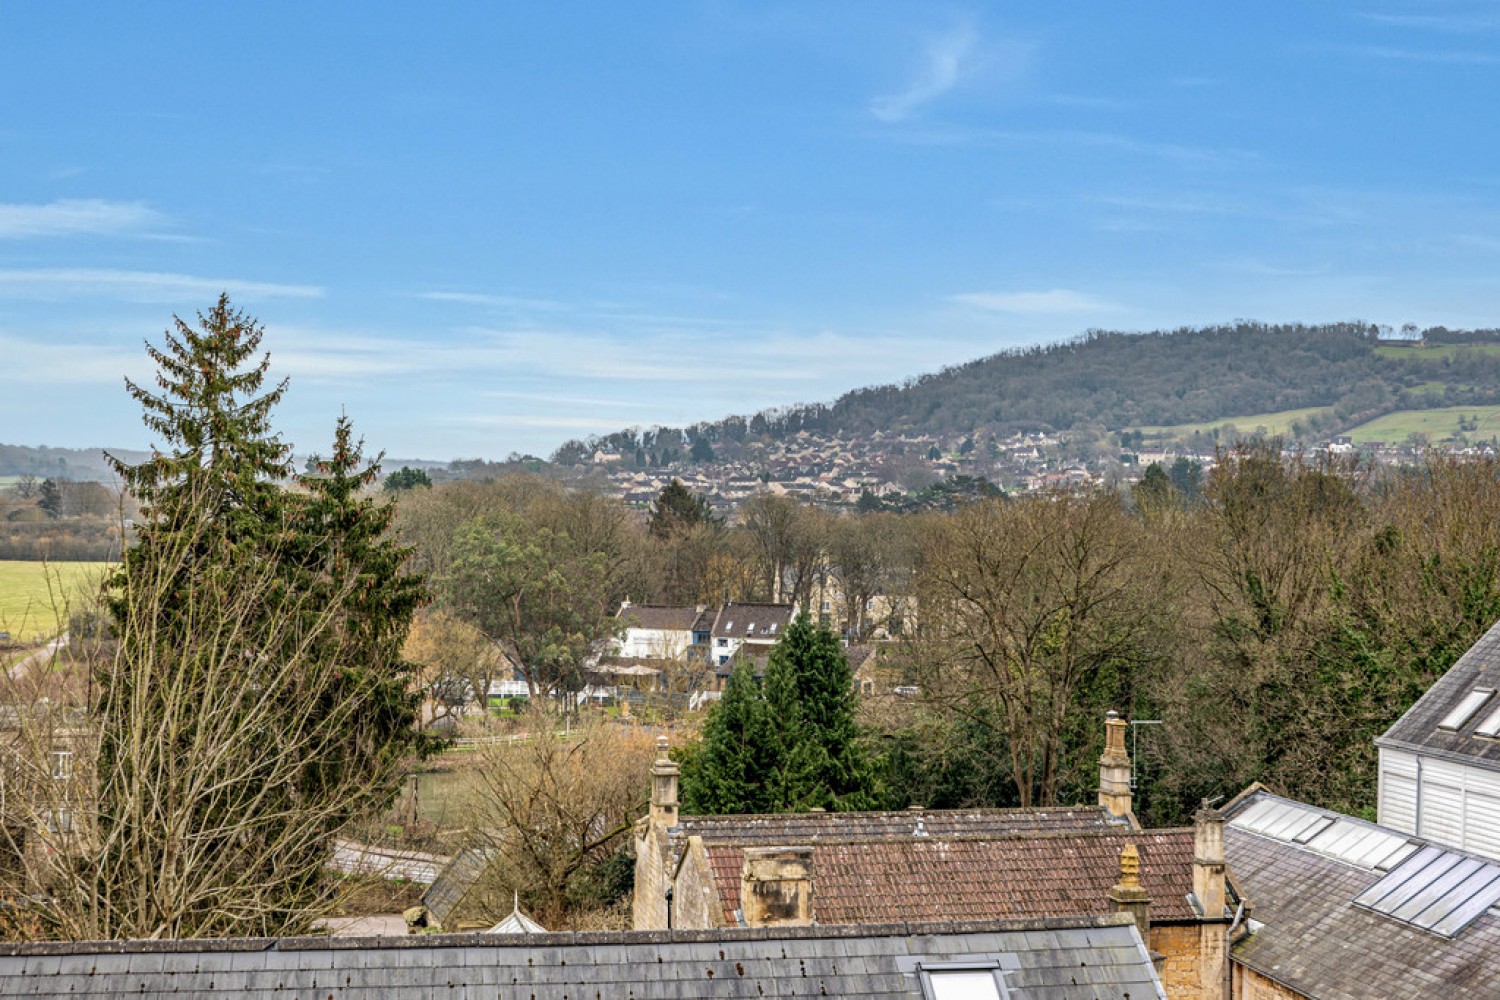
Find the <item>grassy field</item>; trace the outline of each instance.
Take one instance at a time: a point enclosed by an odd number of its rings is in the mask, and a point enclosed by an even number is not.
[[[0,561],[0,631],[8,632],[15,638],[29,640],[38,635],[55,635],[65,624],[66,605],[78,603],[81,590],[95,588],[103,573],[114,564],[87,562],[56,562]]]
[[[1488,439],[1500,434],[1500,406],[1460,406],[1419,410],[1397,411],[1372,420],[1349,431],[1349,436],[1357,443],[1401,443],[1414,433],[1426,434],[1431,442],[1436,443],[1453,438],[1460,430],[1459,419],[1474,419],[1478,424],[1476,430],[1465,432],[1470,439]]]
[[[1228,417],[1204,423],[1163,426],[1145,426],[1138,428],[1147,435],[1158,435],[1168,438],[1186,438],[1197,432],[1211,433],[1213,429],[1233,424],[1240,432],[1252,432],[1262,428],[1269,434],[1289,434],[1294,422],[1307,420],[1311,416],[1325,412],[1330,408],[1312,407],[1243,416]]]
[[[1437,345],[1427,346],[1385,345],[1374,348],[1376,355],[1387,359],[1435,360],[1450,356],[1460,350],[1469,350],[1485,354],[1500,354],[1500,344],[1489,343],[1468,345]]]

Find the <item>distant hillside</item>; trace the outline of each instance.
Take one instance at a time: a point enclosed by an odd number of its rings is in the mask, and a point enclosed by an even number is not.
[[[598,447],[608,451],[677,447],[782,438],[801,431],[850,437],[901,434],[947,438],[1035,430],[1112,432],[1208,423],[1248,415],[1307,409],[1305,420],[1320,433],[1336,433],[1392,411],[1500,403],[1500,330],[1451,331],[1438,327],[1396,342],[1382,337],[1390,332],[1364,323],[1271,325],[1243,322],[1230,325],[1140,333],[1092,331],[1068,342],[1009,351],[893,385],[854,390],[835,401],[645,434],[629,431],[563,446],[556,459],[578,461]]]

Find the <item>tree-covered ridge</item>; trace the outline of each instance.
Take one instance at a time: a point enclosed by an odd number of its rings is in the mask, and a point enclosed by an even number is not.
[[[1113,430],[1186,424],[1310,407],[1328,407],[1324,430],[1333,433],[1395,409],[1500,403],[1500,357],[1483,347],[1500,341],[1500,330],[1450,330],[1437,326],[1405,343],[1457,346],[1428,352],[1412,349],[1390,357],[1377,350],[1390,330],[1359,322],[1328,324],[1268,324],[1248,322],[1142,333],[1093,330],[1066,342],[1010,350],[894,384],[852,390],[837,400],[722,419],[682,429],[627,430],[588,442],[570,442],[558,450],[558,461],[583,460],[597,447],[607,452],[680,455],[684,441],[734,442],[782,438],[801,432],[855,437],[875,434],[952,435],[1023,430]]]

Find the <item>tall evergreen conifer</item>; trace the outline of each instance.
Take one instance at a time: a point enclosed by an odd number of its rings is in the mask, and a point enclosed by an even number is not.
[[[421,580],[400,570],[406,553],[384,538],[392,513],[357,495],[376,470],[363,465],[346,420],[338,424],[332,457],[295,490],[286,488],[289,449],[270,431],[270,416],[287,383],[262,391],[270,356],[258,354],[263,328],[222,297],[194,326],[175,318],[164,347],[146,346],[156,365],[159,394],[126,380],[164,446],[139,466],[114,461],[115,470],[141,504],[136,539],[108,587],[119,652],[99,667],[94,698],[98,748],[94,763],[98,826],[74,918],[85,937],[180,937],[304,932],[331,888],[323,868],[332,837],[360,812],[386,805],[403,780],[405,759],[424,748],[412,730],[417,708],[399,650],[421,592]]]
[[[684,763],[682,781],[684,809],[691,814],[757,813],[773,811],[779,803],[772,796],[772,770],[775,762],[776,742],[771,731],[765,701],[749,661],[742,661],[732,671],[719,702],[711,709],[698,750]]]

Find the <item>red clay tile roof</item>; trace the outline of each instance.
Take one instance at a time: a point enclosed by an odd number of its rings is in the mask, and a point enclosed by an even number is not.
[[[1193,830],[1133,831],[1115,828],[988,837],[947,838],[936,835],[903,839],[812,841],[813,916],[819,924],[857,924],[907,920],[979,920],[1101,914],[1109,913],[1108,891],[1118,881],[1120,851],[1126,843],[1134,843],[1140,852],[1142,881],[1151,898],[1153,920],[1191,920],[1197,917],[1185,899],[1192,888]],[[727,925],[735,926],[739,909],[744,842],[705,844]],[[808,841],[786,841],[788,846]]]

